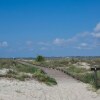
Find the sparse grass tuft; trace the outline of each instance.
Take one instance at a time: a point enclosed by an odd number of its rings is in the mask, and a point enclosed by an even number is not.
[[[46,74],[40,72],[42,71],[39,70],[33,74],[33,77],[42,82],[46,83],[48,85],[56,85],[57,83],[55,79],[50,77]]]

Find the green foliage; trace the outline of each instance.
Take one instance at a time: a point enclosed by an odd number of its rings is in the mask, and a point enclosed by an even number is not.
[[[96,59],[88,60],[90,59],[86,60],[88,59],[83,60],[85,59],[81,60],[77,59],[72,59],[68,58],[70,59],[55,59],[51,60],[53,59],[49,60],[48,60],[44,62],[40,62],[36,64],[39,64],[39,66],[48,67],[54,68],[61,69],[66,73],[67,73],[71,76],[85,83],[88,83],[92,85],[93,86],[95,86],[94,76],[93,72],[88,69],[83,68],[79,66],[77,67],[75,64],[78,62],[87,62],[85,63],[90,64],[90,67],[94,65],[94,61],[95,63],[95,65],[100,65],[100,59]],[[97,74],[98,78],[98,84],[100,87],[100,72],[99,70]]]
[[[41,82],[43,82],[47,84],[48,85],[56,85],[57,83],[55,79],[50,77],[46,74],[41,73],[41,71],[39,70],[33,74],[33,78],[34,77]]]
[[[11,68],[11,67],[16,65],[17,62],[11,59],[0,59],[0,69],[5,68]]]
[[[75,58],[71,58],[73,59],[70,59],[70,62],[73,64],[78,62],[79,60]]]
[[[31,66],[24,65],[20,63],[18,63],[16,68],[14,69],[19,72],[31,73],[31,74],[37,71],[38,69],[38,68]]]
[[[94,83],[94,78],[93,73],[84,73],[80,74],[77,74],[76,79],[78,76],[79,80],[80,80],[85,83],[89,83],[93,85]]]
[[[45,59],[43,56],[40,55],[36,57],[36,61],[38,62],[42,62],[46,60]]]
[[[78,73],[83,73],[87,70],[84,68],[78,68],[72,65],[73,66],[71,66],[67,69],[69,72]]]
[[[34,66],[28,65],[23,64],[13,60],[9,59],[3,59],[1,60],[0,58],[0,67],[1,69],[5,68],[10,70],[7,72],[8,73],[4,75],[0,74],[0,78],[1,77],[13,78],[21,81],[25,81],[27,79],[34,78],[41,82],[43,82],[48,85],[56,85],[57,84],[56,80],[50,77],[42,70]]]

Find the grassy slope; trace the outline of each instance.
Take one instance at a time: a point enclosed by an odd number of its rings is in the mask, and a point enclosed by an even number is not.
[[[49,85],[56,85],[57,84],[56,80],[48,76],[44,71],[39,69],[40,68],[37,68],[34,66],[35,67],[31,66],[24,65],[22,64],[17,62],[17,61],[9,59],[0,59],[0,68],[1,70],[5,68],[5,69],[9,69],[9,70],[6,75],[0,75],[2,77],[6,77],[13,78],[23,81],[26,79],[34,78],[39,81],[42,82],[43,82]]]
[[[88,70],[84,68],[80,68],[73,65],[74,64],[78,62],[86,62],[92,66],[95,64],[100,65],[100,59],[89,60],[85,60],[73,59],[61,59],[57,60],[50,60],[43,62],[35,62],[35,61],[31,63],[45,67],[49,67],[63,70],[64,71],[68,74],[77,79],[85,83],[88,83],[93,85],[94,87],[94,73],[88,69]],[[100,84],[100,71],[98,71],[98,81],[99,79],[98,84],[99,86]]]

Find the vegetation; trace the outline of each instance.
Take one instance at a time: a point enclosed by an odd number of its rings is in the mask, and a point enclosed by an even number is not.
[[[33,66],[28,66],[21,63],[19,63],[15,60],[7,59],[0,59],[0,69],[5,69],[3,68],[10,69],[8,73],[7,73],[5,77],[14,78],[21,80],[25,80],[27,79],[34,78],[49,85],[53,84],[57,84],[56,80],[52,78],[49,77],[44,71],[39,69],[36,67],[35,66],[38,65],[42,67],[46,67],[58,69],[62,71],[79,80],[85,83],[88,83],[93,85],[94,87],[94,73],[89,69],[84,68],[81,64],[83,62],[84,62],[90,66],[90,67],[94,67],[92,66],[96,65],[100,66],[100,58],[90,59],[80,59],[72,58],[56,59],[44,59],[44,57],[38,56],[35,61],[30,60],[30,62],[28,59],[28,63],[30,63],[34,65],[34,68]],[[100,85],[100,72],[99,70],[97,74],[98,78],[98,85]],[[5,75],[0,75],[2,77]]]
[[[48,67],[58,69],[64,72],[77,79],[78,80],[83,81],[81,82],[92,84],[94,87],[95,83],[94,78],[94,73],[89,69],[85,69],[87,68],[82,67],[81,63],[84,62],[89,65],[90,68],[94,66],[95,65],[96,65],[100,66],[100,60],[99,58],[91,59],[83,59],[69,58],[66,58],[62,59],[55,59],[51,60],[53,59],[47,60],[44,62],[32,62],[33,64],[45,67]],[[100,87],[100,72],[99,70],[97,74],[98,78],[98,84]]]
[[[1,74],[0,72],[0,77],[14,78],[20,80],[21,81],[25,81],[25,80],[34,78],[39,81],[42,82],[43,82],[48,85],[56,85],[57,84],[56,80],[50,77],[42,70],[34,66],[29,66],[21,63],[15,60],[9,59],[0,59],[0,69],[1,71],[5,69],[6,69],[7,72],[5,74]]]
[[[51,84],[56,85],[57,84],[56,80],[50,77],[45,74],[41,73],[41,70],[38,70],[38,71],[33,74],[33,75],[37,80],[42,81],[49,85],[53,85]]]
[[[38,62],[42,62],[46,60],[45,59],[43,56],[40,55],[36,57],[36,61]]]
[[[70,75],[74,76],[75,78],[85,83],[95,84],[94,83],[94,79],[93,72],[88,71],[84,68],[78,68],[74,66],[70,66],[67,70],[64,71],[68,71]]]

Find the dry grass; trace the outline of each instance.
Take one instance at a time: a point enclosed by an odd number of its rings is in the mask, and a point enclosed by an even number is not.
[[[35,67],[36,66],[30,66],[23,64],[20,63],[15,60],[9,59],[0,59],[0,68],[2,71],[5,67],[5,69],[9,69],[5,75],[0,74],[0,77],[14,78],[20,80],[21,81],[25,81],[26,79],[30,79],[35,78],[37,80],[41,82],[43,82],[48,85],[53,85],[57,84],[56,80],[48,76],[44,71],[40,69]]]

